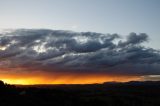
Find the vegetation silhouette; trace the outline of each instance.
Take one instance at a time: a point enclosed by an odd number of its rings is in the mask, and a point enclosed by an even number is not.
[[[160,82],[154,82],[150,81],[142,82],[131,82],[123,83],[111,82],[107,82],[103,84],[99,84],[71,85],[27,85],[29,86],[21,85],[9,85],[5,83],[2,81],[0,81],[0,106],[37,106],[41,105],[46,106],[160,106]]]
[[[0,88],[4,88],[5,86],[4,82],[0,80]]]

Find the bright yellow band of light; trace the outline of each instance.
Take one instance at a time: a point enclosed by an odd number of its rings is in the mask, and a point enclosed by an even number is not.
[[[12,84],[21,84],[25,85],[36,84],[88,84],[97,83],[101,83],[109,81],[114,81],[125,82],[133,80],[137,80],[140,78],[135,76],[134,77],[128,76],[122,76],[101,74],[89,74],[83,73],[84,74],[67,73],[55,73],[37,72],[32,72],[22,73],[16,72],[18,73],[12,72],[1,72],[0,75],[0,80],[2,80],[7,83]]]

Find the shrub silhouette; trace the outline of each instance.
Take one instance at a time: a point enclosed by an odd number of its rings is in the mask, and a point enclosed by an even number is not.
[[[0,88],[5,88],[5,86],[4,82],[0,80]]]

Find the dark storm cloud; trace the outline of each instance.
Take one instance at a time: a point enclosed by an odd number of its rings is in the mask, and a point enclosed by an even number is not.
[[[119,46],[123,46],[134,45],[142,43],[146,41],[148,41],[148,35],[147,35],[144,33],[142,33],[138,35],[137,34],[132,32],[133,33],[128,34],[130,35],[128,36],[126,41],[124,42],[120,41],[119,44]]]
[[[156,74],[160,74],[160,55],[159,51],[151,48],[147,48],[141,45],[141,43],[148,41],[148,35],[144,33],[137,34],[135,33],[131,33],[127,36],[126,40],[121,40],[120,35],[116,34],[106,34],[91,32],[76,32],[60,30],[46,30],[40,29],[42,30],[26,29],[20,29],[9,32],[0,34],[0,67],[7,68],[13,68],[22,67],[27,70],[61,71],[65,71],[84,72],[103,72],[108,74],[145,75]],[[118,44],[114,43],[116,39],[119,40]]]

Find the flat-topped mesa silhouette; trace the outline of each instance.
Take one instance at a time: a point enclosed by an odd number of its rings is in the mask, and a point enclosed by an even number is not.
[[[128,85],[137,86],[139,85],[142,86],[157,85],[160,85],[160,81],[131,81],[127,82],[105,82],[102,84],[107,85],[127,85],[130,86]]]

